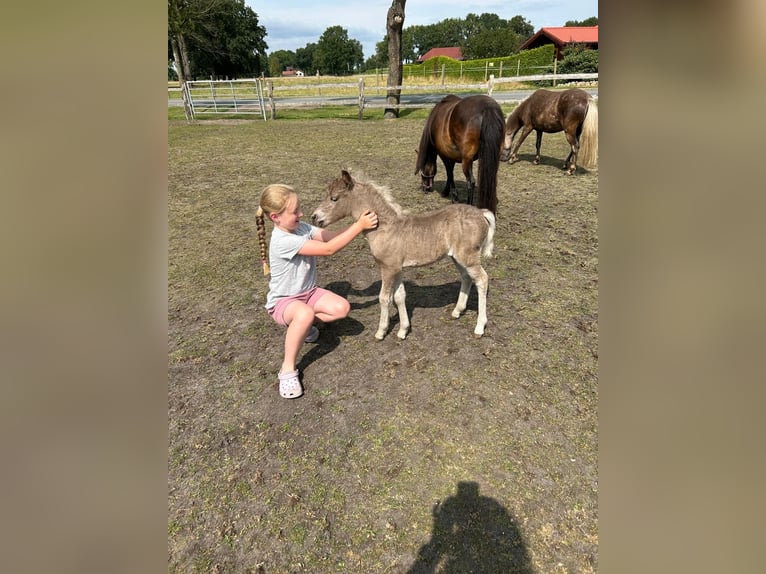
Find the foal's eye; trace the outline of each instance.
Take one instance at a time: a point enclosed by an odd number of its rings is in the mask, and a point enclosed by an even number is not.
[[[337,202],[338,198],[338,196],[330,196],[330,200],[333,202]]]

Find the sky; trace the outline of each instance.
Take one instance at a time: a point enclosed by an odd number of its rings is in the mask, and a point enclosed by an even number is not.
[[[365,60],[374,55],[376,44],[384,39],[386,32],[386,16],[392,0],[271,0],[244,0],[246,4],[258,15],[259,23],[267,32],[265,39],[269,53],[279,50],[295,51],[311,43],[316,43],[327,28],[338,25],[346,30],[350,39],[356,39],[362,44]],[[571,20],[581,21],[593,16],[598,16],[598,0],[508,0],[504,2],[463,0],[409,0],[405,5],[405,18],[404,27],[433,24],[448,18],[465,18],[467,14],[492,13],[507,21],[519,14],[530,22],[536,33],[541,27],[560,26]]]

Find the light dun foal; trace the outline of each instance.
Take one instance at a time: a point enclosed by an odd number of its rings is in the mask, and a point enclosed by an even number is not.
[[[460,292],[452,316],[457,319],[465,309],[471,285],[475,283],[478,293],[478,316],[474,333],[475,337],[482,337],[487,322],[486,305],[488,276],[481,264],[481,256],[492,256],[495,217],[491,211],[463,204],[452,204],[437,210],[421,214],[408,215],[393,201],[388,190],[374,183],[355,180],[346,169],[329,184],[327,197],[312,214],[312,222],[319,227],[325,227],[346,217],[358,218],[366,209],[375,210],[379,219],[378,228],[364,232],[381,273],[381,290],[379,296],[381,315],[375,338],[382,341],[389,327],[389,308],[392,297],[397,306],[400,324],[397,336],[403,340],[407,335],[410,323],[405,304],[406,293],[402,278],[403,267],[423,266],[433,263],[446,256],[450,257],[461,274]]]

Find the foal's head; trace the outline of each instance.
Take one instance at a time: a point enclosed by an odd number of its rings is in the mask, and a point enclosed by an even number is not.
[[[316,208],[311,217],[312,223],[318,227],[327,227],[333,223],[353,214],[355,202],[351,193],[355,185],[355,181],[347,170],[343,169],[340,176],[332,180],[328,186],[327,198]]]

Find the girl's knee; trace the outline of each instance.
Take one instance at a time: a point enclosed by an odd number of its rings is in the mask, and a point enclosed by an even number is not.
[[[338,320],[347,317],[350,311],[350,305],[349,301],[341,297],[337,297],[327,309],[327,313],[335,320]]]

